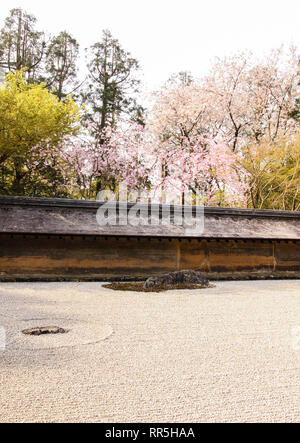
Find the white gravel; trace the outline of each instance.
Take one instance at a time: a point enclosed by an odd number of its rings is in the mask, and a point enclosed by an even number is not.
[[[191,291],[171,291],[156,294],[150,293],[117,292],[102,288],[100,283],[0,283],[0,326],[5,328],[7,336],[6,350],[0,353],[0,422],[7,422],[168,422],[300,422],[300,281],[281,281],[218,282],[214,288]],[[21,330],[35,326],[47,326],[52,325],[64,327],[71,330],[68,334],[35,337],[22,335]]]

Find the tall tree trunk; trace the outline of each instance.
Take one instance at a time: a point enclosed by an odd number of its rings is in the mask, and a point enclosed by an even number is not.
[[[22,182],[23,179],[26,174],[26,172],[22,171],[22,165],[20,162],[16,161],[14,162],[15,166],[15,176],[12,188],[14,195],[20,195],[20,196],[24,195],[24,185]]]

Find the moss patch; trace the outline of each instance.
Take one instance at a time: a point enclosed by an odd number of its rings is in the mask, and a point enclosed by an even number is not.
[[[113,283],[108,283],[103,285],[103,287],[108,288],[113,290],[124,291],[147,292],[161,292],[169,290],[186,289],[204,289],[213,287],[212,285],[208,286],[209,287],[205,286],[186,284],[182,284],[170,287],[165,287],[163,286],[149,289],[145,289],[144,286],[144,282],[130,282],[126,283],[116,282],[111,282]]]

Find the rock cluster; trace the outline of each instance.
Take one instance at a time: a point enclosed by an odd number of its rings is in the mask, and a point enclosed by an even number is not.
[[[144,286],[145,289],[150,289],[158,287],[169,287],[186,284],[187,285],[198,285],[204,287],[209,287],[209,282],[200,272],[192,270],[183,270],[181,271],[172,272],[148,278],[145,283]]]

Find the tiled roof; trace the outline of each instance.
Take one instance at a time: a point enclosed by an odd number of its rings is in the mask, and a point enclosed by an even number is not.
[[[172,237],[238,238],[269,239],[283,239],[300,240],[300,212],[284,211],[258,210],[211,207],[204,207],[204,230],[201,230],[201,210],[197,220],[200,226],[197,230],[174,224],[174,214],[180,214],[185,210],[191,210],[195,214],[196,207],[171,206],[171,224],[165,225],[151,225],[149,217],[150,208],[146,203],[140,206],[141,212],[144,216],[144,224],[139,224],[135,226],[128,224],[120,226],[116,225],[99,226],[96,219],[97,209],[102,206],[103,202],[95,201],[60,199],[16,197],[0,196],[0,233],[22,233],[45,234],[74,235],[127,236]],[[126,207],[121,203],[116,205],[123,214],[134,208],[132,203]],[[165,205],[156,205],[154,209],[161,213],[169,208]]]

